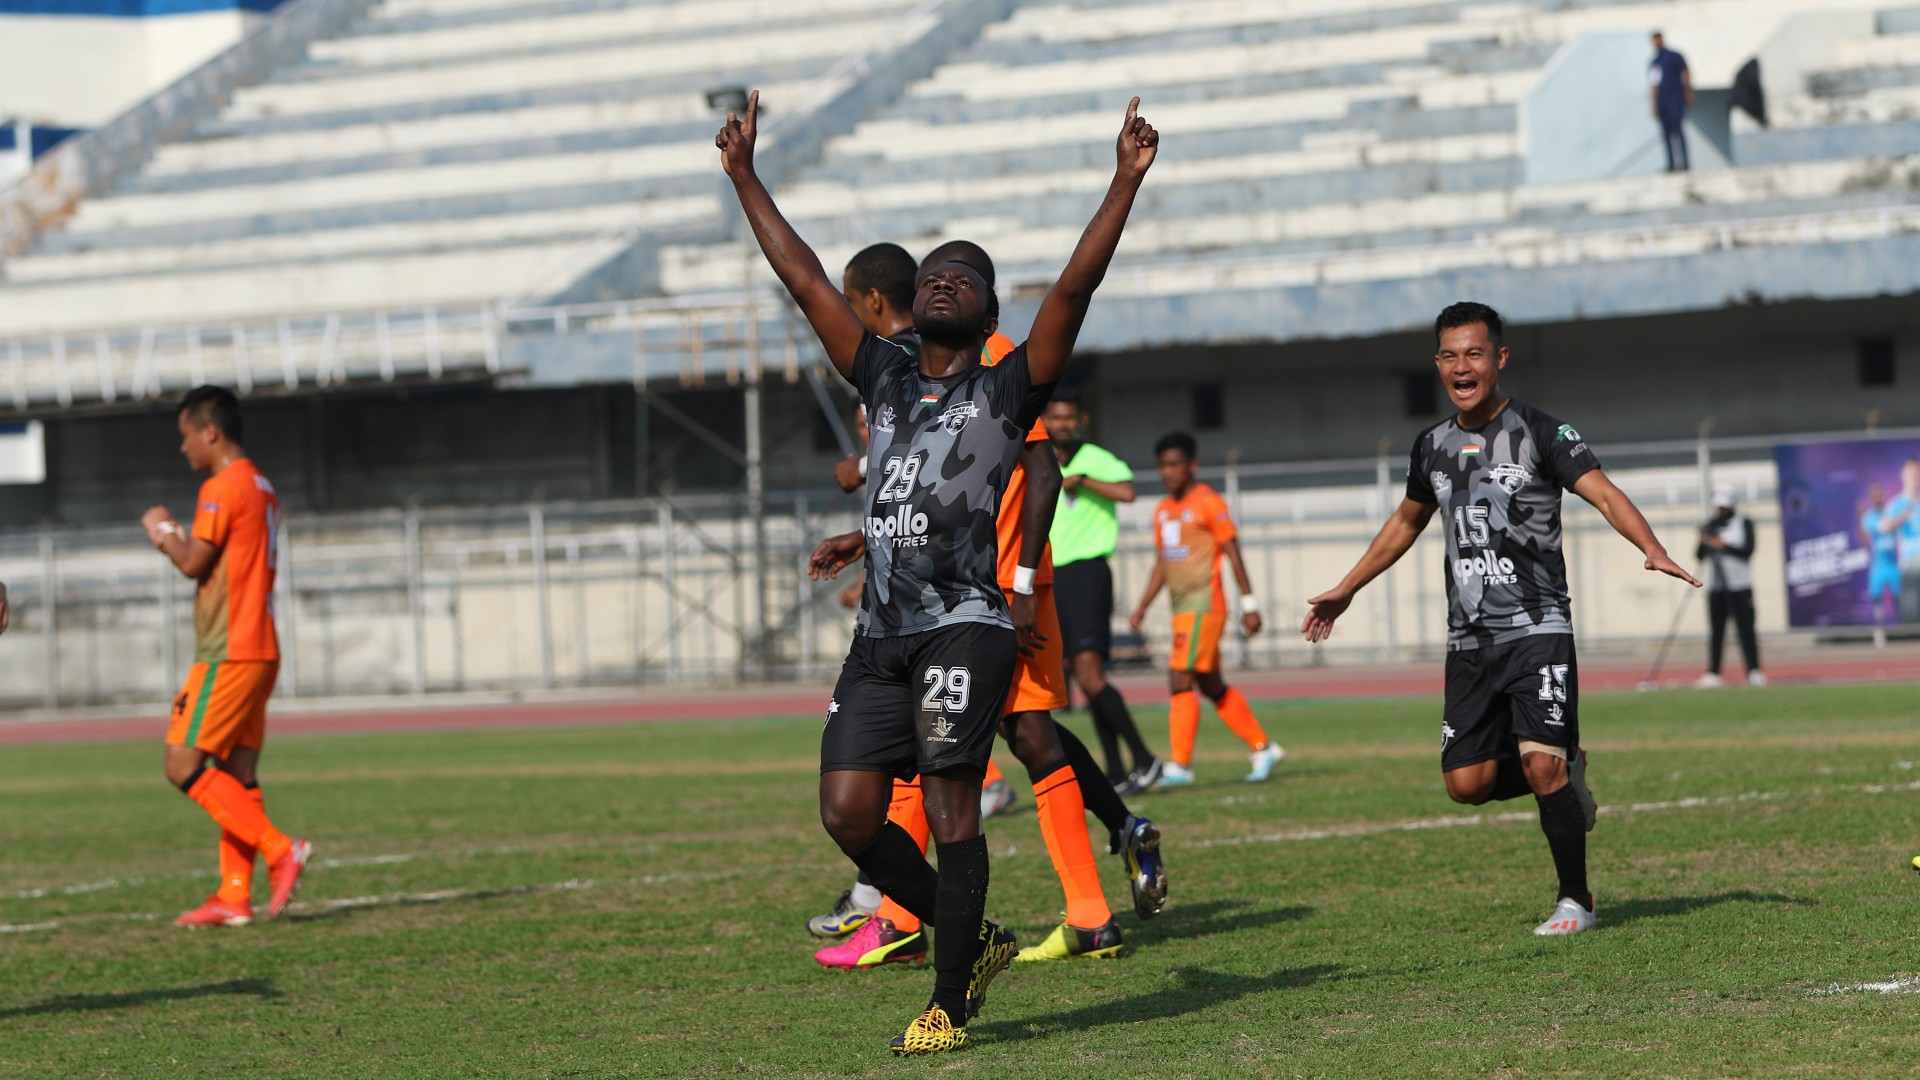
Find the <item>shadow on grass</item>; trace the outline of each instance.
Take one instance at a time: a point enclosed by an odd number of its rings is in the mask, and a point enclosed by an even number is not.
[[[1103,1026],[1171,1019],[1262,992],[1305,988],[1324,982],[1363,978],[1367,975],[1348,973],[1333,964],[1289,968],[1264,975],[1233,975],[1192,968],[1174,969],[1175,985],[1147,994],[994,1024],[986,1030],[994,1043],[1011,1043]]]
[[[1760,893],[1746,888],[1705,895],[1639,899],[1599,905],[1600,928],[1624,926],[1645,919],[1684,916],[1711,907],[1731,903],[1783,904],[1801,907],[1817,906],[1817,901],[1775,893]]]
[[[262,979],[240,979],[196,986],[149,990],[112,994],[66,995],[30,1005],[0,1010],[0,1019],[125,1008],[166,1001],[187,1000],[220,995],[248,996],[260,999],[269,999],[283,996],[270,981]]]
[[[1147,948],[1229,932],[1240,932],[1308,918],[1315,914],[1316,908],[1301,906],[1247,910],[1253,902],[1234,900],[1216,900],[1187,905],[1174,904],[1138,931],[1129,931],[1128,944],[1130,949]]]

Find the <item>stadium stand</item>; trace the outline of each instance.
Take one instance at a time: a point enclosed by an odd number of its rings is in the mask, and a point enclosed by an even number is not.
[[[1451,274],[1513,271],[1514,288],[1497,290],[1523,318],[1561,315],[1529,300],[1542,273],[1749,248],[1854,240],[1908,227],[1905,177],[1915,145],[1894,107],[1883,104],[1850,135],[1765,132],[1745,137],[1734,169],[1683,176],[1634,176],[1540,185],[1524,183],[1523,101],[1563,45],[1582,34],[1633,32],[1658,25],[1777,20],[1821,7],[1804,3],[1334,3],[1256,7],[1205,0],[1176,3],[1029,4],[887,109],[830,146],[826,159],[780,193],[782,204],[831,265],[866,243],[885,239],[923,250],[938,238],[966,234],[994,251],[1009,279],[1042,282],[1072,248],[1084,210],[1105,184],[1112,115],[1130,90],[1144,95],[1170,149],[1130,228],[1103,310],[1131,300],[1310,291],[1293,333],[1358,336],[1402,329],[1374,303],[1326,303],[1345,294],[1364,302],[1368,285],[1425,278],[1452,288]],[[1095,347],[1259,338],[1261,326],[1189,305],[1173,324],[1164,305],[1137,319],[1105,318],[1092,328]],[[1847,42],[1819,84],[1887,83],[1880,58],[1905,58],[1907,14],[1888,13],[1871,39]],[[662,250],[662,282],[671,291],[700,293],[739,278],[727,253],[689,243]],[[1642,294],[1583,308],[1587,316],[1681,310],[1697,298]],[[1644,113],[1644,89],[1631,66],[1620,75],[1632,105]],[[1269,319],[1274,305],[1247,304]]]

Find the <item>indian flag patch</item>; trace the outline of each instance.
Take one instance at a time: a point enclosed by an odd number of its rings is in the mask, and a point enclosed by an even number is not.
[[[923,393],[919,400],[920,405],[932,405],[937,404],[940,400],[940,395],[936,393]]]
[[[1461,448],[1460,453],[1461,457],[1479,457],[1483,452],[1483,447],[1475,445],[1470,445]]]

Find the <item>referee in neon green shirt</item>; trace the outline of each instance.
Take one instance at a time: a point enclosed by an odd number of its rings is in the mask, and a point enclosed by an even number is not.
[[[1046,428],[1060,459],[1063,485],[1049,537],[1054,565],[1054,594],[1065,650],[1077,684],[1086,696],[1107,763],[1107,778],[1125,794],[1146,790],[1159,778],[1161,764],[1144,742],[1120,692],[1107,681],[1105,666],[1110,652],[1113,587],[1109,559],[1115,550],[1118,534],[1116,503],[1131,503],[1136,497],[1132,470],[1108,450],[1083,440],[1087,419],[1075,387],[1057,389],[1043,417]],[[1133,769],[1125,768],[1119,744],[1124,739],[1132,753]]]

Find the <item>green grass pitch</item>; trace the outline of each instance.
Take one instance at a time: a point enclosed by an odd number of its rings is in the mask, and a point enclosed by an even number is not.
[[[213,889],[214,831],[199,810],[164,783],[156,743],[9,747],[0,761],[1,1074],[45,1076],[986,1076],[1662,1076],[1911,1074],[1920,1058],[1920,998],[1863,987],[1920,974],[1920,879],[1906,864],[1920,848],[1920,687],[1888,685],[1588,697],[1582,716],[1603,816],[1589,848],[1601,928],[1571,940],[1530,936],[1554,901],[1551,868],[1530,800],[1468,809],[1446,801],[1437,771],[1438,705],[1430,699],[1265,703],[1260,712],[1290,755],[1270,784],[1244,785],[1242,748],[1206,718],[1195,787],[1135,801],[1164,826],[1174,900],[1157,921],[1133,917],[1116,858],[1099,857],[1131,948],[1120,960],[1017,966],[996,983],[970,1052],[941,1060],[894,1061],[885,1043],[924,1004],[932,975],[922,967],[837,975],[814,966],[802,922],[848,886],[853,873],[819,829],[814,805],[818,718],[424,735],[283,738],[270,744],[262,771],[275,820],[316,842],[318,863],[288,917],[241,930],[182,932],[168,922]],[[1056,921],[1060,898],[1022,782],[1024,814],[991,823],[992,914],[1034,942]],[[1136,700],[1161,744],[1165,715]]]

